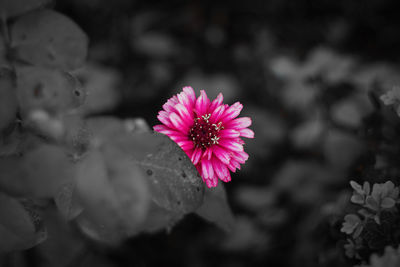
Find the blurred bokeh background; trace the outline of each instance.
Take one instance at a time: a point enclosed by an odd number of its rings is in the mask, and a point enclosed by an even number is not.
[[[372,173],[382,167],[371,152],[374,147],[374,112],[379,105],[379,95],[400,81],[400,72],[397,65],[400,55],[398,1],[389,0],[351,1],[307,0],[205,1],[57,0],[54,9],[69,16],[88,34],[90,41],[88,65],[77,73],[79,78],[92,94],[93,103],[87,103],[91,113],[116,115],[122,118],[143,117],[151,126],[157,123],[156,116],[163,103],[185,85],[206,90],[211,98],[222,92],[228,105],[238,100],[244,104],[243,114],[252,117],[256,139],[248,141],[245,149],[250,156],[248,161],[226,186],[229,202],[236,217],[234,229],[228,234],[194,215],[189,215],[168,233],[144,234],[131,239],[115,249],[98,248],[93,257],[94,266],[265,266],[351,266],[353,262],[346,260],[343,246],[344,238],[340,229],[351,192],[348,181],[369,174],[371,182],[376,181]],[[387,175],[397,175],[395,170],[389,170]]]

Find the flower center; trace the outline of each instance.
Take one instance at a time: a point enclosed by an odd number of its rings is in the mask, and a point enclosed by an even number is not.
[[[199,118],[195,118],[194,123],[192,127],[189,132],[189,137],[193,142],[195,147],[205,149],[209,147],[214,144],[218,144],[219,136],[219,131],[224,128],[221,126],[222,122],[220,122],[217,124],[211,124],[209,121],[211,114],[206,114]]]

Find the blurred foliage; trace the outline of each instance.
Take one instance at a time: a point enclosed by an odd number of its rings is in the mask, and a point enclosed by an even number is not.
[[[97,262],[108,262],[96,254],[96,247],[103,249],[112,249],[128,239],[145,232],[152,233],[168,231],[187,214],[197,212],[199,216],[215,223],[225,230],[231,226],[233,219],[223,185],[212,192],[206,191],[197,171],[185,153],[168,136],[152,133],[144,118],[123,119],[115,117],[94,115],[114,108],[120,99],[117,89],[119,77],[118,72],[93,64],[83,68],[88,50],[88,37],[75,22],[60,13],[50,9],[50,1],[21,1],[11,2],[1,0],[1,22],[0,92],[1,100],[0,133],[0,233],[0,266],[7,266],[91,266]]]
[[[395,0],[375,0],[364,3],[344,1],[229,1],[137,1],[115,0],[112,4],[103,0],[33,1],[22,7],[23,0],[15,1],[0,0],[0,10],[7,23],[0,36],[0,174],[0,187],[5,200],[0,209],[8,213],[11,206],[17,213],[0,220],[1,230],[10,232],[14,226],[25,235],[9,237],[8,248],[29,250],[0,256],[0,266],[54,266],[54,260],[61,266],[161,266],[167,262],[175,266],[296,266],[300,263],[305,266],[398,266],[398,201],[400,142],[399,93],[400,73],[397,50],[400,40],[397,33],[400,23]],[[189,202],[176,185],[184,172],[188,179],[180,185],[196,191],[195,175],[186,159],[180,162],[176,147],[159,137],[148,134],[149,125],[156,124],[156,113],[164,101],[184,85],[191,85],[196,89],[206,89],[211,98],[221,91],[229,103],[238,99],[245,104],[244,113],[252,118],[256,139],[248,141],[246,150],[250,155],[249,161],[220,194],[206,191]],[[160,148],[166,160],[154,167],[159,158],[144,158]],[[227,235],[207,222],[213,222],[230,231]],[[14,225],[13,216],[24,219],[21,225]],[[48,21],[53,20],[60,26],[50,27]],[[195,210],[204,220],[193,214],[181,217]],[[87,55],[89,63],[79,68]],[[41,8],[53,6],[57,12]],[[128,119],[137,115],[145,119]],[[79,183],[70,180],[80,176]],[[167,178],[168,184],[157,184]]]

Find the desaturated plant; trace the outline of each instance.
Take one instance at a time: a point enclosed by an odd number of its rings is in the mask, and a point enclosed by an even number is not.
[[[232,217],[222,185],[212,189],[206,188],[198,172],[190,159],[178,145],[165,135],[152,132],[142,119],[120,119],[112,117],[84,117],[85,98],[90,97],[72,72],[85,64],[88,46],[88,37],[71,19],[48,8],[52,0],[0,0],[0,183],[0,251],[5,252],[28,249],[46,240],[47,235],[45,214],[49,210],[54,210],[63,217],[62,223],[73,225],[84,237],[106,244],[116,244],[139,233],[169,229],[186,214],[193,212],[220,225],[229,225]]]

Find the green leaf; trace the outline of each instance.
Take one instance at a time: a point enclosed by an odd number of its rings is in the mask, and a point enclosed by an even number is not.
[[[215,224],[221,228],[226,231],[230,231],[235,223],[233,214],[228,203],[226,194],[224,186],[220,183],[217,187],[209,188],[205,187],[205,192],[204,201],[202,205],[196,212],[199,216]]]
[[[144,172],[138,165],[130,161],[127,156],[111,146],[103,150],[92,150],[78,163],[77,180],[77,191],[84,208],[84,212],[78,216],[77,221],[82,231],[92,238],[98,241],[110,243],[115,243],[140,231],[139,226],[145,219],[147,214],[150,202],[150,197]]]
[[[353,192],[353,194],[350,200],[351,200],[352,203],[359,204],[361,205],[364,204],[364,196],[361,195],[355,192],[354,194]]]
[[[150,195],[152,202],[149,214],[142,226],[142,231],[154,231],[170,227],[187,213],[195,211],[202,204],[204,191],[202,181],[196,169],[184,151],[174,142],[166,136],[156,133],[147,132],[148,128],[143,125],[143,121],[135,120],[127,120],[123,121],[109,117],[100,117],[87,120],[88,129],[93,133],[93,142],[104,147],[116,147],[121,152],[127,155],[133,163],[139,164],[146,174],[150,189]]]
[[[61,148],[53,145],[41,145],[26,153],[23,157],[15,156],[0,158],[0,186],[1,190],[13,195],[46,198],[51,198],[55,196],[61,185],[73,178],[75,169],[74,165]]]
[[[79,197],[76,191],[76,181],[72,181],[62,185],[58,190],[57,194],[54,198],[56,205],[59,211],[66,220],[71,220],[77,217],[83,211],[83,207],[79,199]]]
[[[20,15],[32,10],[37,9],[46,5],[47,5],[53,1],[51,0],[0,0],[0,18],[9,18]]]
[[[366,195],[369,195],[370,193],[370,185],[368,181],[367,181],[365,182],[364,182],[363,186],[363,190]]]
[[[0,193],[0,251],[3,252],[8,252],[27,249],[32,247],[45,240],[47,235],[40,218],[34,210],[27,205],[22,205],[19,201],[4,194]]]
[[[54,69],[50,69],[35,67],[21,67],[17,69],[17,91],[18,99],[22,114],[25,115],[34,110],[45,110],[51,114],[55,113],[64,112],[79,107],[84,101],[86,95],[76,78],[65,72]]]
[[[102,118],[88,120],[88,127],[94,135],[94,139],[99,143],[106,142],[113,146],[117,147],[123,152],[130,156],[133,161],[138,163],[146,172],[148,179],[151,183],[151,190],[153,197],[153,201],[159,206],[168,210],[179,211],[185,213],[192,212],[200,206],[203,196],[203,184],[196,169],[184,151],[174,142],[166,136],[161,134],[156,133],[144,132],[143,128],[137,127],[129,119],[124,122],[116,120],[110,117],[100,117]]]
[[[16,93],[15,94],[14,78],[11,71],[4,69],[0,69],[0,132],[5,128],[12,122],[16,120],[16,115],[18,107]]]
[[[75,165],[67,155],[62,148],[54,145],[42,145],[37,148],[27,153],[23,160],[23,164],[22,166],[26,174],[24,178],[26,187],[30,189],[31,194],[36,197],[55,197],[61,186],[67,182],[69,182],[73,179],[75,172]]]
[[[150,186],[150,193],[152,200],[153,206],[147,220],[143,225],[145,231],[153,231],[165,228],[169,228],[186,214],[195,211],[202,204],[204,191],[202,181],[196,169],[184,151],[174,142],[166,136],[156,133],[134,133],[116,138],[111,141],[122,150],[124,150],[145,170]],[[157,220],[154,218],[163,218],[163,220]]]
[[[350,184],[353,189],[358,193],[360,194],[364,194],[364,191],[361,185],[354,181],[350,181]]]
[[[134,133],[134,134],[122,136],[112,141],[116,145],[130,154],[133,159],[140,164],[145,171],[151,184],[151,190],[154,202],[159,206],[169,210],[185,213],[191,212],[195,210],[201,205],[203,198],[203,183],[196,169],[184,151],[174,142],[166,136],[158,133]]]
[[[361,221],[359,217],[357,215],[353,214],[349,214],[345,216],[344,219],[345,220],[342,225],[341,232],[343,232],[350,235],[351,234],[352,234],[355,229],[360,225]]]
[[[88,39],[85,33],[71,20],[67,17],[61,14],[51,10],[39,10],[28,14],[18,19],[11,27],[11,37],[12,41],[11,45],[14,57],[14,59],[30,64],[40,66],[61,68],[67,70],[75,69],[83,65],[86,59],[88,43]]]
[[[387,191],[384,184],[379,184],[375,183],[372,188],[371,195],[371,196],[376,202],[380,202],[381,198],[383,195],[384,191],[388,192]]]
[[[394,207],[395,203],[396,203],[394,199],[387,197],[385,197],[382,201],[380,206],[383,208],[389,209],[390,208]]]
[[[375,254],[371,255],[370,260],[370,264],[365,266],[366,267],[396,267],[400,266],[400,247],[396,249],[388,245],[385,249],[384,254],[382,255]]]
[[[78,158],[88,150],[92,136],[92,133],[88,129],[86,122],[79,113],[74,114],[64,114],[61,119],[64,126],[64,130],[65,130],[63,139],[65,143],[68,147],[70,151],[69,151],[77,161]]]
[[[371,196],[367,196],[366,199],[366,204],[365,206],[375,211],[378,211],[379,209],[379,205],[375,199]]]
[[[145,157],[139,164],[145,169],[149,180],[150,178],[153,200],[157,205],[171,211],[178,211],[184,214],[195,211],[201,205],[203,198],[203,183],[196,169],[184,151],[174,142],[166,136],[158,133],[144,133],[140,134],[135,134],[134,137],[138,142],[145,142],[149,146],[150,150],[141,151]]]

